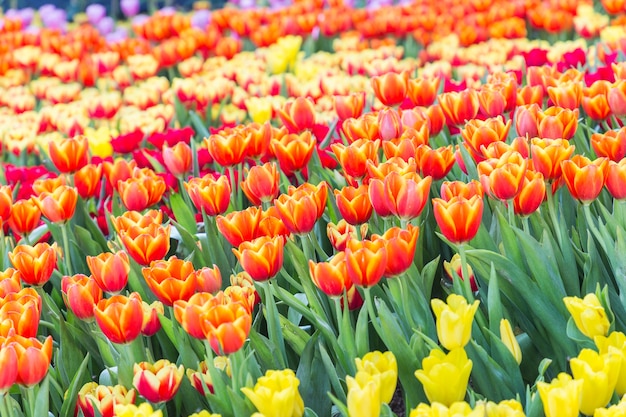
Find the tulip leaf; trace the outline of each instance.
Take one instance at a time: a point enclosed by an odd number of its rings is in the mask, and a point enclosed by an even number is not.
[[[356,334],[355,346],[357,355],[362,356],[366,354],[370,350],[369,345],[369,324],[367,308],[364,306],[362,306],[357,318],[355,336]]]
[[[336,370],[336,366],[333,362],[328,353],[325,347],[321,344],[319,344],[319,351],[322,362],[328,376],[330,384],[334,392],[334,396],[336,396],[341,401],[345,403],[346,399],[346,393],[338,377]],[[331,397],[331,399],[335,397],[329,392],[326,393]]]
[[[75,373],[73,378],[67,390],[67,395],[60,412],[60,417],[73,417],[77,396],[83,382],[83,376],[87,368],[90,358],[90,354],[87,352],[82,362]],[[64,342],[62,342],[62,349],[64,346]]]
[[[311,338],[308,333],[298,326],[291,321],[286,318],[280,313],[278,316],[284,339],[287,341],[296,354],[300,356],[305,349]],[[272,369],[278,369],[277,367]]]
[[[503,317],[502,306],[498,282],[498,278],[493,264],[491,264],[490,278],[489,279],[487,300],[489,320],[489,330],[494,333],[499,332],[500,322]]]
[[[80,365],[76,362],[75,358],[81,357],[84,355],[80,348],[77,345],[77,341],[74,335],[71,333],[65,320],[59,320],[60,345],[57,358],[57,368],[61,377],[61,381],[64,386],[68,386],[72,378],[77,374]]]
[[[306,381],[306,383],[300,385],[299,390],[306,406],[311,408],[318,416],[328,416],[332,407],[332,402],[327,393],[330,389],[330,377],[324,366],[319,347],[320,346],[319,333],[315,333],[312,337],[310,337],[300,356],[300,360],[296,374],[297,378],[301,381]],[[336,371],[334,371],[334,377],[337,378]]]
[[[421,279],[420,284],[422,293],[424,297],[429,301],[431,297],[433,284],[436,273],[438,269],[441,255],[439,255],[434,259],[424,266],[421,273]]]
[[[189,112],[189,117],[191,124],[196,132],[198,132],[199,136],[206,138],[210,137],[210,133],[201,118],[194,110]],[[209,110],[212,106],[208,106]]]
[[[199,269],[203,267],[208,265],[208,259],[206,260],[201,259],[200,255],[198,252],[198,248],[196,245],[196,240],[193,235],[188,232],[185,227],[178,223],[174,220],[170,218],[170,223],[174,226],[174,230],[177,231],[184,246],[191,254],[191,259],[195,269]],[[176,238],[173,232],[171,234],[172,238]]]
[[[249,336],[251,346],[254,350],[261,364],[262,368],[267,369],[280,369],[281,367],[276,355],[276,349],[269,339],[257,332],[253,327],[250,331]]]
[[[515,397],[516,392],[509,386],[510,382],[510,377],[498,363],[488,354],[484,348],[472,340],[465,348],[468,356],[473,361],[472,374],[472,384],[478,392],[488,395],[490,400],[497,402]]]
[[[507,375],[506,381],[507,385],[513,392],[523,396],[525,391],[524,388],[524,384],[520,368],[514,356],[508,348],[497,335],[497,334],[488,330],[487,334],[490,339],[491,349],[490,355],[496,363],[500,365]]]
[[[84,255],[80,257],[84,260],[85,255],[92,256],[96,256],[102,253],[102,249],[93,238],[93,236],[91,232],[84,228],[77,225],[73,227],[73,233],[76,240],[77,247],[82,251]],[[72,263],[75,263],[72,257]]]
[[[83,199],[79,198],[77,202],[77,207],[75,213],[74,220],[78,223],[83,225],[88,230],[91,235],[91,237],[101,248],[100,252],[105,251],[109,251],[108,247],[108,243],[102,231],[95,221],[91,217],[89,214],[88,209]]]
[[[47,375],[39,385],[35,399],[35,404],[34,413],[33,417],[38,416],[45,416],[50,409],[49,404],[49,381],[50,375]]]

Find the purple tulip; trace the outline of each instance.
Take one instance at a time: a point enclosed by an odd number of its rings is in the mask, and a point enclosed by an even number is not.
[[[169,7],[164,7],[158,11],[160,12],[159,13],[163,15],[173,15],[176,13],[176,9],[174,7],[168,6]]]
[[[46,27],[54,29],[64,29],[67,24],[67,16],[65,11],[61,9],[54,9],[46,14],[41,16],[43,22]]]
[[[29,26],[31,24],[34,17],[35,13],[34,9],[30,8],[24,8],[19,11],[19,16],[22,22],[23,27]]]
[[[149,19],[150,18],[146,15],[140,14],[142,15],[137,15],[131,19],[131,25],[135,26],[136,25],[141,25]]]
[[[139,13],[140,7],[140,1],[138,0],[121,0],[120,3],[120,8],[125,17],[130,18],[135,16]]]
[[[211,19],[211,12],[205,9],[203,10],[199,10],[194,13],[191,18],[191,25],[192,27],[204,30],[209,23]]]
[[[86,13],[89,22],[93,25],[98,25],[102,19],[106,16],[106,9],[103,5],[99,4],[90,4],[86,9]]]
[[[128,37],[128,33],[126,29],[122,28],[117,28],[117,29],[105,35],[105,39],[109,44],[113,44],[121,41],[127,38]]]
[[[99,31],[102,35],[106,35],[112,32],[114,32],[113,31],[115,27],[115,23],[113,18],[109,16],[105,16],[107,17],[102,18],[98,24],[97,23],[97,27]]]
[[[51,12],[57,8],[54,5],[50,4],[44,4],[46,5],[42,5],[38,10],[40,16],[43,21],[50,13]]]

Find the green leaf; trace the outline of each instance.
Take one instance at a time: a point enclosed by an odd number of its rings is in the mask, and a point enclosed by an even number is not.
[[[500,322],[503,318],[502,307],[498,282],[498,278],[492,263],[491,267],[490,276],[488,287],[488,293],[487,300],[489,319],[489,330],[494,333],[499,333]]]
[[[196,234],[198,229],[196,221],[193,213],[185,201],[180,193],[174,193],[170,195],[169,201],[171,208],[176,220],[180,226],[190,234],[192,235]]]
[[[74,336],[68,328],[65,320],[59,320],[59,330],[61,339],[58,352],[57,367],[61,377],[61,381],[64,386],[69,386],[71,379],[77,374],[80,364],[75,359],[84,356],[83,351],[78,347],[77,342]]]
[[[332,402],[327,393],[330,389],[330,377],[325,368],[319,348],[320,343],[318,332],[310,338],[301,355],[296,375],[300,381],[306,381],[306,383],[300,385],[299,389],[305,405],[311,408],[317,415],[324,416],[328,416],[332,407]],[[336,371],[334,377],[337,378]]]
[[[284,338],[298,356],[302,355],[308,342],[310,343],[311,336],[301,328],[286,318],[280,313],[278,319],[279,317],[280,324]]]
[[[507,399],[514,398],[516,394],[509,386],[509,376],[495,360],[489,356],[485,349],[472,340],[465,348],[468,356],[473,362],[472,373],[472,384],[478,392],[486,396],[491,400],[497,402]]]
[[[64,402],[60,412],[60,417],[73,417],[77,396],[83,382],[83,376],[87,368],[90,358],[90,354],[88,352],[84,358],[82,362],[78,368],[68,388],[67,397]]]
[[[49,408],[49,380],[50,376],[48,374],[40,384],[38,388],[37,393],[35,400],[36,402],[34,412],[34,416],[44,416],[48,415]]]
[[[264,369],[280,369],[281,367],[276,355],[276,348],[270,340],[253,328],[249,332],[250,345],[254,350],[261,364]]]
[[[192,111],[189,112],[189,118],[194,129],[201,136],[205,138],[207,138],[211,135],[209,131],[200,117],[196,112],[192,110]]]
[[[93,238],[91,232],[84,228],[80,226],[74,226],[73,231],[74,237],[76,241],[77,246],[85,255],[92,256],[96,256],[101,253],[102,253],[102,249]],[[74,263],[74,259],[72,259],[72,263]]]

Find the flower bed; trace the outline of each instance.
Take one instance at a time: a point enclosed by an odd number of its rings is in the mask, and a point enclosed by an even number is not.
[[[623,16],[606,16],[626,10],[618,1],[594,5],[579,2],[425,1],[410,4],[357,6],[342,3],[300,2],[281,8],[226,8],[198,16],[165,11],[118,25],[110,33],[126,30],[134,36],[107,36],[97,22],[80,20],[62,29],[9,12],[0,27],[0,136],[2,140],[0,210],[0,416],[256,416],[579,416],[623,416],[626,390],[626,202],[626,72]]]

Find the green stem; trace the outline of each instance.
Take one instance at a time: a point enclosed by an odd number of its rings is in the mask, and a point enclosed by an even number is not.
[[[529,223],[528,216],[523,216],[521,219],[522,223],[522,227],[525,233],[529,235],[531,235],[530,227]]]
[[[317,289],[308,275],[301,277],[301,281],[304,292],[311,307],[317,316],[328,323],[333,323],[330,319],[330,315],[326,313],[319,299]],[[305,235],[300,236],[305,258],[306,261],[311,260],[316,261],[315,252],[314,248],[309,236]]]
[[[613,212],[614,216],[618,223],[622,228],[626,229],[626,200],[619,200],[615,199],[613,202]]]
[[[1,221],[0,224],[0,270],[5,270],[4,263],[6,252],[6,243],[4,231],[3,226]]]
[[[141,338],[143,336],[140,336],[131,342],[123,345],[118,345],[120,353],[120,358],[118,368],[118,383],[129,389],[133,387],[134,365],[144,360],[144,356],[142,351],[143,345]]]
[[[344,294],[340,297],[334,297],[333,299],[335,307],[335,311],[337,318],[337,324],[339,339],[343,344],[343,348],[347,349],[348,356],[350,360],[349,364],[353,364],[353,359],[357,357],[354,330],[351,323],[347,297],[344,290]],[[345,371],[351,374],[355,371],[354,365]],[[344,300],[345,310],[341,305],[342,298]]]
[[[514,209],[514,204],[513,199],[511,199],[507,201],[506,200],[505,204],[507,208],[508,218],[509,224],[512,226],[516,226],[515,214]]]
[[[475,299],[474,295],[471,289],[471,283],[467,258],[465,244],[463,243],[458,245],[458,251],[460,258],[461,262],[462,274],[463,278],[462,282],[463,286],[464,294],[469,304],[473,303]],[[479,309],[476,314],[475,317],[481,329],[488,329],[487,322],[481,310]]]
[[[29,417],[38,417],[35,414],[36,402],[34,388],[35,390],[36,385],[31,387],[24,387],[21,389],[24,400],[24,404],[26,409],[26,415]]]
[[[551,220],[553,229],[560,246],[562,247],[561,233],[559,233],[559,227],[558,214],[556,209],[555,200],[556,194],[552,190],[552,185],[550,182],[546,184],[547,186],[546,194],[547,198],[549,215]]]
[[[371,287],[363,287],[364,292],[366,300],[366,306],[369,317],[372,323],[375,330],[381,339],[384,340],[382,329],[378,321],[378,317],[375,311],[373,298],[371,294]]]
[[[228,169],[231,187],[231,201],[234,207],[232,208],[235,210],[240,210],[241,208],[238,203],[237,198],[237,189],[239,188],[237,182],[236,176],[235,174],[236,170],[234,166],[230,166],[226,169]]]
[[[67,229],[70,227],[68,221],[61,226],[64,253],[66,270],[67,275],[72,276],[73,274],[73,270],[71,260],[70,245],[68,231]]]
[[[95,321],[90,323],[89,324],[90,330],[98,347],[99,353],[103,360],[105,366],[109,368],[113,367],[117,365],[119,360],[119,354],[115,350],[115,355],[112,353],[113,347],[109,340],[105,337],[98,326]]]
[[[284,338],[281,329],[278,315],[278,311],[274,297],[272,286],[272,284],[269,280],[268,282],[260,282],[256,283],[262,288],[265,295],[265,300],[264,300],[266,309],[265,314],[267,322],[269,337],[272,342],[277,345],[281,355],[279,359],[282,366],[285,367],[287,363],[287,359],[285,347]],[[233,371],[233,377],[235,374]]]

